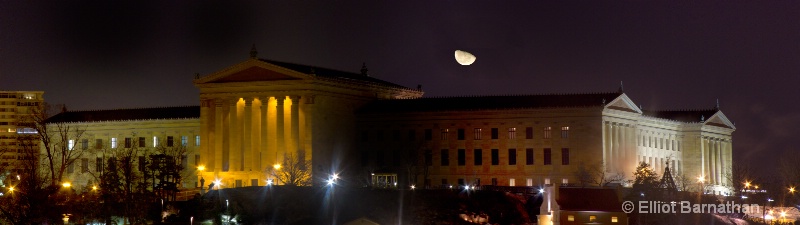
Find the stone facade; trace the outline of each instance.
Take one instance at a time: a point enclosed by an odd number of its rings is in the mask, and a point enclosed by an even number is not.
[[[18,152],[24,147],[20,146],[25,143],[17,140],[20,135],[35,135],[35,130],[31,127],[24,124],[20,124],[21,119],[28,114],[32,113],[32,107],[37,107],[44,103],[44,92],[40,91],[0,91],[0,169],[15,172],[22,172],[18,164],[21,160],[28,160],[25,155]]]

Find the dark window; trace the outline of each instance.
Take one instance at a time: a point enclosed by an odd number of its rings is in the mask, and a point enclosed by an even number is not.
[[[376,136],[377,141],[382,141],[383,139],[383,130],[378,130]]]
[[[379,150],[379,151],[376,152],[377,164],[377,166],[384,166],[384,152]]]
[[[401,135],[400,130],[393,130],[392,134],[393,140],[394,141],[400,141],[400,139]]]
[[[492,178],[491,181],[493,186],[497,186],[498,185],[497,182],[497,178]]]
[[[424,133],[425,137],[425,140],[429,141],[432,140],[432,130],[430,129],[425,129]]]
[[[128,137],[126,137],[125,140],[125,148],[131,148],[132,146],[132,139]]]
[[[138,159],[138,169],[139,171],[143,171],[145,170],[146,162],[145,156],[139,156]]]
[[[367,142],[368,140],[368,131],[362,131],[361,138],[362,142]]]
[[[449,129],[441,129],[440,136],[441,134],[441,140],[448,140]]]
[[[87,150],[89,145],[88,139],[82,139],[81,142],[81,149],[83,150]]]
[[[474,165],[482,165],[482,150],[480,149],[474,149]]]
[[[101,139],[96,139],[96,141],[95,148],[98,149],[102,149],[103,147],[103,140]]]
[[[167,139],[167,147],[173,147],[174,145],[174,140],[173,136],[168,136]]]
[[[562,148],[562,165],[569,165],[569,149],[567,148]]]
[[[195,154],[195,164],[193,165],[198,166],[200,161],[200,156],[199,154]]]
[[[258,179],[251,179],[251,186],[258,186]]]
[[[465,165],[465,149],[458,149],[458,165],[461,166]]]
[[[425,165],[428,166],[432,166],[432,151],[430,150],[425,150],[424,154]]]
[[[415,130],[409,130],[408,133],[408,140],[411,141],[415,141],[416,137],[416,133]]]
[[[499,165],[499,150],[497,149],[491,149],[491,161],[492,165]]]
[[[491,139],[498,139],[499,133],[498,128],[491,128]]]
[[[543,132],[544,138],[547,139],[551,138],[551,135],[552,127],[545,127]]]
[[[82,158],[81,161],[81,172],[84,173],[89,172],[89,167],[88,158]]]
[[[449,166],[449,150],[447,149],[442,149],[441,152],[440,156],[441,158],[441,166]]]
[[[102,172],[103,168],[103,159],[98,157],[97,159],[96,157],[96,163],[95,168],[96,166],[95,172],[99,172],[98,173]]]
[[[242,187],[242,180],[235,180],[235,187]]]
[[[533,139],[533,127],[526,127],[526,139]]]
[[[186,155],[181,155],[181,164],[182,168],[187,168],[188,166],[188,156]]]
[[[516,165],[517,163],[517,154],[516,149],[508,149],[508,155],[509,165]]]
[[[551,149],[549,148],[545,148],[544,151],[543,157],[544,165],[551,165]]]
[[[139,137],[138,140],[138,147],[145,147],[146,145],[145,141],[145,137]]]
[[[480,178],[475,178],[475,180],[473,184],[476,186],[480,186]]]
[[[458,181],[458,185],[460,186],[464,186],[465,184],[465,180],[463,178],[459,178]]]
[[[458,140],[464,140],[465,138],[465,130],[463,129],[458,129]]]
[[[526,165],[533,165],[534,163],[534,152],[532,148],[527,148],[526,151]]]

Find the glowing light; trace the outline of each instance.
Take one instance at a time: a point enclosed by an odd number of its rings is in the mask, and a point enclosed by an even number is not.
[[[92,190],[96,191],[98,189],[97,186],[92,186]]]
[[[545,193],[545,190],[543,189],[539,189],[539,193]]]
[[[280,170],[281,166],[280,164],[274,164],[273,167],[274,169],[279,170]]]
[[[794,193],[795,191],[795,187],[791,187],[788,189],[790,193]]]
[[[67,182],[63,182],[65,183],[62,183],[62,186],[66,188],[71,187],[71,183]]]
[[[200,171],[204,171],[205,170],[205,166],[201,165],[197,167],[197,170]]]
[[[338,174],[333,173],[335,174],[332,175],[332,179],[335,180],[337,180],[339,178]]]
[[[14,187],[9,187],[8,190],[9,188],[9,192],[13,192],[15,190]]]
[[[267,185],[272,185],[273,184],[273,180],[272,179],[268,179],[267,181]]]
[[[397,186],[397,182],[394,182],[394,186]]]
[[[745,187],[748,188],[750,187],[750,182],[745,182]]]
[[[217,179],[215,180],[211,183],[215,185],[213,186],[216,187],[218,189],[223,185],[221,181],[222,180]]]
[[[451,185],[449,185],[449,188],[452,189],[454,187]]]
[[[476,60],[476,57],[472,54],[468,52],[460,50],[456,50],[454,54],[456,61],[461,65],[469,65],[473,64]]]
[[[758,185],[754,185],[754,188],[757,189],[758,189]]]
[[[784,211],[783,210],[780,214],[781,217],[786,217],[786,212]]]
[[[704,183],[705,179],[704,176],[700,175],[702,176],[700,176],[697,178],[699,183]]]
[[[332,186],[336,183],[335,182],[333,179],[329,179],[328,181],[327,179],[327,185]]]
[[[21,180],[20,175],[16,175],[16,178],[19,180]]]
[[[749,197],[742,195],[744,196],[741,196],[742,199],[746,199]]]
[[[415,185],[411,185],[410,187],[413,191],[415,189]]]

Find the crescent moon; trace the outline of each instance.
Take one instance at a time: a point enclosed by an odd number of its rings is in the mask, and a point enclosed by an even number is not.
[[[455,56],[456,61],[461,65],[469,65],[473,64],[476,60],[476,57],[472,54],[468,52],[460,50],[456,50],[454,54]]]

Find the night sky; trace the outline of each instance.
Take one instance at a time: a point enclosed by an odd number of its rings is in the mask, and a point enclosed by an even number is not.
[[[0,1],[0,90],[45,90],[45,101],[78,110],[193,105],[199,105],[198,91],[191,83],[195,73],[206,75],[247,59],[251,44],[258,46],[259,57],[357,72],[365,61],[372,76],[410,87],[420,84],[429,96],[605,92],[617,90],[622,80],[626,94],[646,109],[705,109],[713,107],[718,98],[722,111],[738,126],[734,136],[734,159],[747,161],[766,173],[779,158],[796,157],[797,136],[800,132],[800,90],[797,86],[800,80],[800,3],[787,1],[595,1],[510,2],[436,1],[431,2],[379,1],[322,3],[289,2],[190,1],[183,3],[152,1]],[[459,66],[452,55],[456,48],[470,52],[479,57],[472,66]]]

